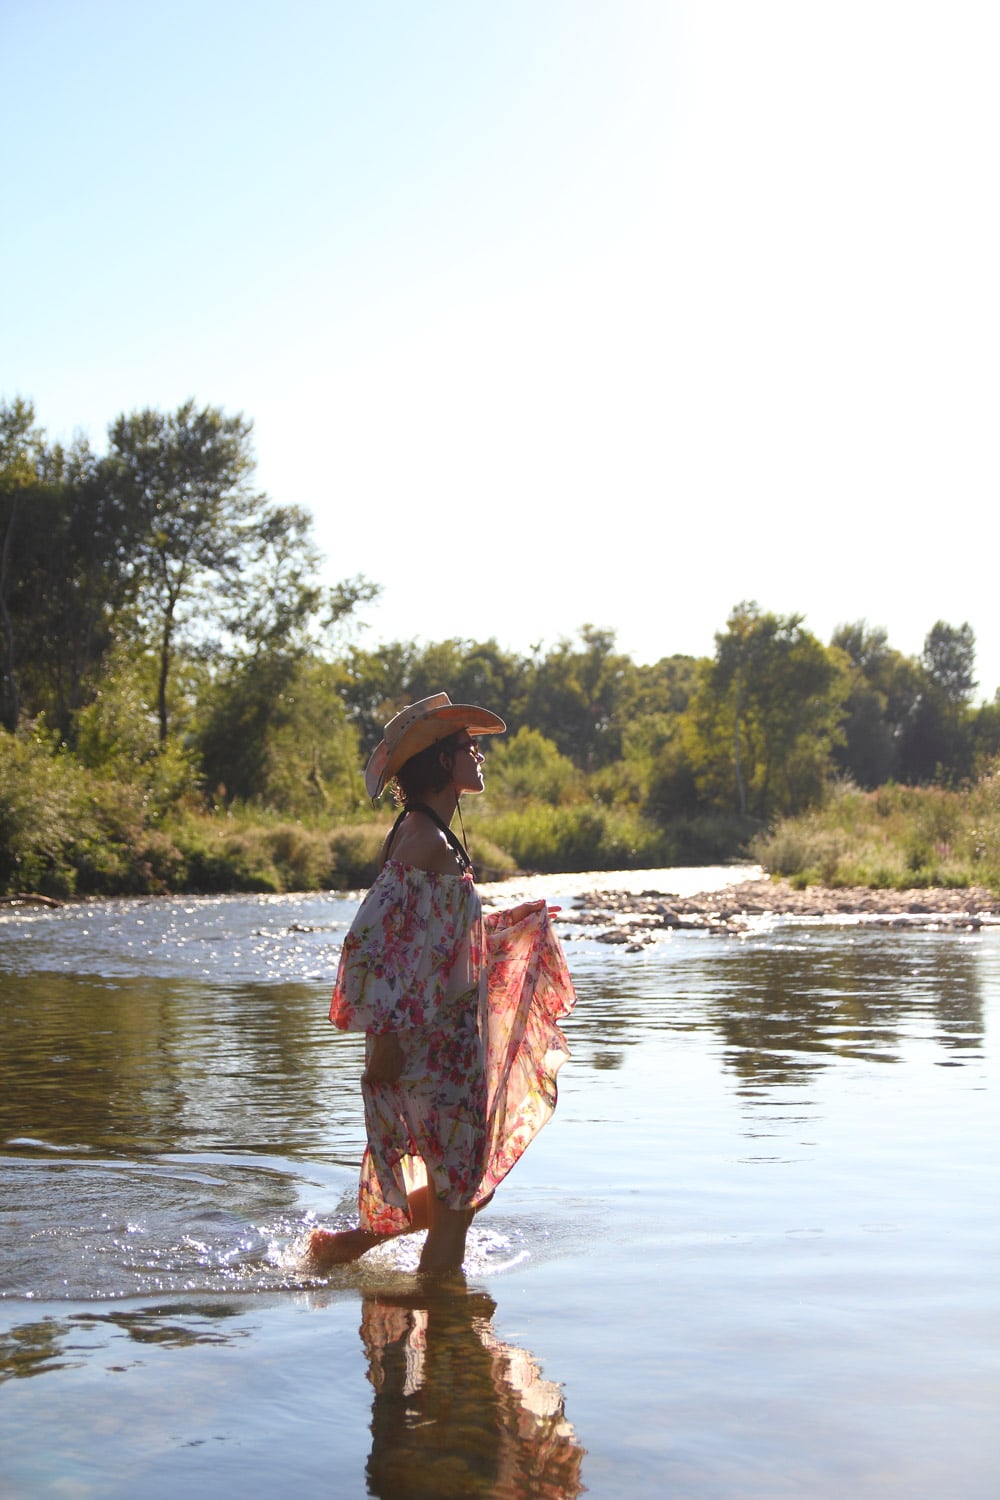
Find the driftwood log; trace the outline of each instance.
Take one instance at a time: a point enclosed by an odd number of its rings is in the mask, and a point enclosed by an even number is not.
[[[0,895],[0,905],[10,906],[31,905],[38,905],[56,908],[60,907],[64,904],[58,899],[42,895],[30,893],[18,894]]]

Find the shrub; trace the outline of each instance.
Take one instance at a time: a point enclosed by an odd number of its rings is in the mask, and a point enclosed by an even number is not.
[[[261,840],[252,834],[207,830],[184,849],[186,866],[185,890],[199,893],[278,893],[283,889],[277,869],[261,845]]]
[[[658,861],[664,836],[636,816],[587,803],[558,807],[532,801],[524,807],[494,815],[489,824],[491,837],[511,855],[519,868],[526,871],[549,872],[581,871],[591,869],[633,868]]]
[[[331,889],[356,889],[370,884],[375,877],[379,852],[387,831],[387,824],[370,822],[337,828],[328,836],[328,861],[322,884]]]
[[[556,805],[579,795],[581,775],[570,759],[561,754],[556,745],[536,730],[522,726],[510,739],[486,740],[483,747],[488,756],[487,776],[491,792],[502,801],[538,800]]]
[[[69,756],[53,754],[55,747],[40,723],[17,735],[0,730],[0,891],[29,891],[59,896],[72,894],[77,884],[72,853],[75,832],[97,841],[98,827],[89,815],[86,776]]]
[[[753,841],[752,853],[767,870],[806,882],[833,885],[867,885],[878,888],[985,885],[1000,891],[1000,774],[992,769],[971,787],[959,790],[888,785],[868,793],[849,786],[834,787],[825,805],[797,818],[787,819]]]
[[[284,823],[266,831],[262,841],[270,856],[271,862],[278,872],[283,889],[287,891],[315,890],[323,885],[329,865],[329,839],[320,831],[306,828],[297,823]]]

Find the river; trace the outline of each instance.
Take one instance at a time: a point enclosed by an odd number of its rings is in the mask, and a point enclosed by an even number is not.
[[[325,1014],[340,941],[357,894],[110,901],[0,913],[0,1490],[5,1498],[267,1496],[308,1485],[316,1497],[598,1497],[789,1500],[995,1500],[1000,1460],[1000,1321],[998,1317],[1000,932],[906,931],[794,921],[763,922],[739,939],[675,931],[637,952],[602,943],[572,917],[587,877],[550,877],[529,886],[563,905],[561,928],[580,1003],[565,1027],[574,1056],[561,1072],[558,1111],[471,1230],[465,1289],[433,1292],[415,1274],[418,1244],[402,1240],[322,1279],[304,1273],[300,1255],[311,1226],[350,1223],[364,1133],[357,1087],[360,1041],[331,1029]],[[598,885],[691,894],[746,873],[684,870],[595,877]],[[525,886],[484,887],[487,901],[516,900]]]

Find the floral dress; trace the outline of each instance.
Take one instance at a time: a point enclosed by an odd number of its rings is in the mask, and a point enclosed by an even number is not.
[[[544,906],[515,922],[508,911],[484,916],[471,874],[430,873],[389,858],[363,902],[344,942],[329,1018],[339,1029],[368,1032],[370,1054],[372,1033],[397,1032],[405,1062],[396,1084],[362,1082],[368,1143],[362,1164],[359,1197],[361,1227],[378,1232],[401,1232],[410,1226],[407,1193],[429,1181],[436,1196],[453,1209],[481,1206],[554,1112],[557,1070],[570,1053],[557,1023],[573,1009],[575,997],[562,949]]]

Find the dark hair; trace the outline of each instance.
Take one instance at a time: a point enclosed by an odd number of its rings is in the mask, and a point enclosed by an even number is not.
[[[398,804],[419,800],[428,793],[440,792],[451,780],[451,769],[440,764],[442,752],[450,761],[460,748],[460,736],[468,731],[459,730],[437,741],[409,758],[396,772],[394,778],[393,796]]]

